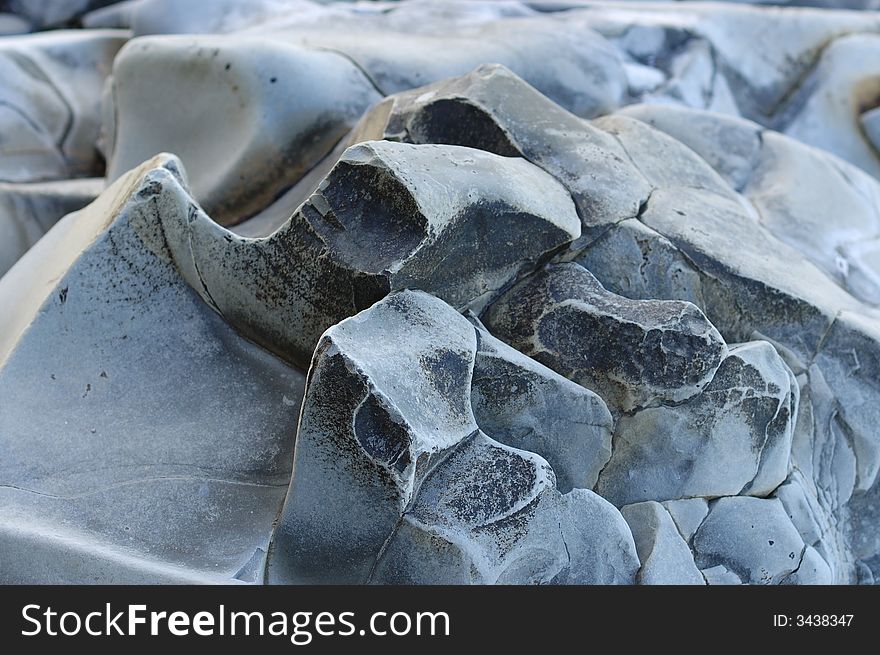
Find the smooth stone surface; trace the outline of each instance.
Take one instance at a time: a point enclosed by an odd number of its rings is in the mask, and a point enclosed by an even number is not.
[[[525,468],[515,453],[496,447],[480,435],[455,451],[421,487],[418,499],[386,546],[370,581],[376,583],[586,584],[632,584],[639,563],[630,531],[620,514],[611,505],[589,490],[576,489],[561,497],[543,490],[523,497],[520,477],[533,475],[531,468]],[[451,552],[457,553],[452,567],[447,558]]]
[[[0,7],[0,32],[0,36],[6,36],[26,33],[30,31],[30,26],[29,22],[14,14],[2,12],[4,8]]]
[[[665,133],[687,146],[709,164],[732,188],[741,191],[750,179],[762,147],[762,127],[750,121],[675,105],[657,104],[635,104],[623,108],[618,113],[640,120]]]
[[[730,586],[731,585],[742,585],[743,581],[737,574],[731,571],[723,565],[716,565],[700,571],[708,585]]]
[[[681,535],[686,541],[690,542],[694,534],[708,514],[708,501],[701,498],[687,499],[668,501],[661,503],[668,512],[672,518]]]
[[[759,339],[771,343],[806,380],[798,382],[802,399],[792,441],[792,462],[809,473],[808,491],[827,520],[842,520],[842,530],[829,533],[823,554],[837,582],[853,581],[857,565],[848,552],[848,518],[838,518],[856,489],[875,489],[876,437],[867,426],[876,421],[866,399],[876,398],[871,373],[878,342],[875,336],[877,315],[868,302],[874,287],[872,272],[875,182],[845,162],[745,121],[653,105],[623,111],[626,115],[570,124],[569,139],[586,124],[595,132],[616,136],[645,187],[627,183],[615,187],[622,205],[630,202],[637,209],[629,219],[624,211],[601,214],[612,217],[594,230],[586,220],[582,238],[557,260],[571,259],[586,266],[608,290],[635,299],[687,300],[700,307],[731,343]],[[391,97],[368,114],[355,130],[354,138],[372,135],[403,141],[465,143],[504,154],[525,154],[521,135],[554,145],[528,157],[573,189],[572,180],[590,179],[592,160],[571,158],[570,173],[560,174],[541,160],[565,147],[555,142],[553,129],[523,130],[509,117],[540,104],[514,75],[497,67],[484,67],[468,76]],[[772,451],[770,472],[752,493],[765,494],[784,478],[785,438]],[[847,207],[848,233],[821,217],[836,213],[836,206]],[[539,125],[540,115],[563,116],[542,105],[543,114],[532,110],[526,124]],[[699,128],[686,134],[672,129],[677,117]],[[644,123],[653,123],[686,143],[659,136]],[[592,200],[613,196],[594,185]],[[822,395],[829,384],[846,392]],[[742,138],[743,150],[723,145]],[[582,221],[584,206],[573,193]],[[499,97],[518,99],[501,104]],[[616,403],[604,397],[614,412]]]
[[[648,585],[705,585],[706,581],[696,566],[691,552],[668,512],[661,504],[654,502],[645,502],[625,506],[620,511],[632,531],[641,565],[637,578],[637,583]]]
[[[210,216],[223,225],[235,224],[267,207],[327,155],[369,106],[381,98],[361,70],[342,55],[254,37],[237,38],[180,36],[134,39],[114,60],[112,82],[113,133],[107,136],[108,176],[111,181],[133,166],[160,152],[176,152],[189,172],[193,194]]]
[[[670,2],[470,2],[316,3],[305,0],[135,0],[88,12],[102,1],[0,2],[0,35],[9,30],[9,9],[68,12],[60,23],[89,30],[0,38],[0,222],[0,242],[11,263],[106,171],[121,180],[87,208],[59,221],[0,281],[0,541],[0,579],[37,582],[629,583],[686,580],[696,583],[868,584],[880,579],[880,440],[880,187],[877,182],[878,14]],[[178,160],[163,155],[127,177],[123,172],[162,150],[177,150],[191,169],[192,196]],[[308,397],[298,426],[305,368],[314,361]],[[200,35],[139,37],[115,55],[132,34],[189,32]],[[309,434],[294,456],[294,433]]]
[[[97,30],[93,31],[58,31],[41,34],[0,38],[0,79],[4,80],[0,93],[0,182],[24,182],[98,176],[103,173],[101,161],[95,146],[101,121],[101,89],[116,53],[127,39],[127,33],[119,30]]]
[[[873,147],[876,151],[880,152],[880,108],[873,108],[861,114],[860,119],[861,126]]]
[[[808,546],[805,551],[798,569],[791,573],[781,584],[802,585],[828,585],[833,584],[833,576],[830,567],[815,548]]]
[[[119,180],[90,206],[63,219],[0,281],[0,307],[15,309],[0,313],[0,512],[5,517],[0,530],[0,579],[8,583],[258,582],[274,521],[286,491],[304,375],[239,336],[206,305],[181,277],[163,244],[161,215],[179,212],[185,217],[191,200],[181,182],[179,162],[166,156],[154,159]]]
[[[743,497],[720,498],[713,504],[707,517],[695,535],[693,542],[697,565],[704,570],[718,565],[724,566],[743,581],[750,584],[778,584],[786,580],[788,576],[798,569],[805,553],[806,547],[785,513],[783,506],[778,500]]]
[[[822,51],[821,57],[812,70],[810,84],[804,86],[801,99],[782,132],[800,141],[840,156],[876,178],[880,176],[880,155],[860,127],[858,116],[868,108],[876,108],[880,89],[878,78],[880,71],[880,34],[863,33],[844,36],[833,41]]]
[[[104,188],[103,179],[88,178],[79,180],[17,184],[0,183],[0,277],[61,218],[67,214],[80,209],[95,199]]]

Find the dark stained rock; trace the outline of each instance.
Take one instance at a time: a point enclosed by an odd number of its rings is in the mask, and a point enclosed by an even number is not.
[[[599,393],[617,413],[665,402],[680,402],[699,393],[711,379],[728,350],[723,340],[699,309],[690,303],[677,301],[633,301],[606,291],[587,270],[575,263],[548,266],[509,289],[488,308],[483,318],[491,331],[514,347],[576,382]]]
[[[505,156],[522,156],[557,178],[571,193],[581,218],[586,239],[594,238],[611,224],[635,216],[651,191],[651,185],[633,163],[618,139],[557,105],[510,71],[500,65],[483,65],[467,75],[392,96],[371,110],[355,129],[350,141],[381,138],[414,143],[443,143],[477,148]]]
[[[536,583],[631,582],[639,564],[630,532],[620,514],[610,504],[585,489],[560,495],[552,469],[541,456],[498,443],[481,432],[471,411],[471,388],[478,345],[474,327],[445,303],[422,292],[405,291],[391,295],[365,311],[327,330],[316,350],[299,427],[292,482],[271,552],[268,574],[271,582],[318,583]]]
[[[793,375],[768,342],[754,342],[732,347],[712,379],[698,395],[683,403],[646,408],[620,418],[615,427],[614,448],[610,462],[603,471],[596,489],[617,506],[649,500],[661,501],[695,497],[715,497],[742,494],[765,496],[782,483],[788,474],[790,452],[799,395],[799,390]]]
[[[573,488],[594,488],[600,471],[611,457],[612,418],[603,401],[594,393],[572,382],[500,341],[483,329],[477,328],[478,347],[475,358],[471,402],[477,423],[488,436],[505,445],[533,452],[545,458],[555,471],[558,489],[564,493]]]
[[[197,209],[185,221],[167,228],[177,263],[195,289],[242,333],[305,369],[320,335],[331,325],[370,306],[390,291],[407,288],[423,289],[459,308],[471,305],[479,308],[505,286],[578,236],[580,226],[569,195],[553,178],[527,162],[460,147],[372,142],[349,148],[312,196],[282,228],[261,239],[242,238],[217,225]]]

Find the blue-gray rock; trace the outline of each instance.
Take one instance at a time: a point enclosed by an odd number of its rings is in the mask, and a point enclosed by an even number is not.
[[[712,504],[708,515],[694,536],[693,545],[697,566],[704,570],[721,565],[747,584],[780,584],[799,568],[805,554],[806,547],[778,500],[747,497],[727,497],[719,499]]]
[[[708,384],[728,351],[723,339],[698,308],[690,303],[675,301],[635,301],[607,292],[585,268],[571,263],[548,266],[509,289],[488,307],[483,317],[485,324],[496,335],[514,347],[576,382],[598,393],[613,410],[620,413],[666,401],[677,403],[696,395]]]
[[[115,55],[127,39],[127,32],[117,30],[75,31],[71,30],[0,38],[0,133],[0,182],[25,182],[101,176],[103,164],[95,146],[101,123],[101,90]]]
[[[104,188],[104,180],[93,178],[71,180],[13,184],[0,182],[0,277],[61,218],[67,214],[80,209],[95,199]]]
[[[638,584],[653,585],[706,585],[705,580],[695,565],[693,555],[669,513],[661,504],[653,502],[631,504],[622,508],[621,513],[632,531],[641,566],[636,578]]]
[[[632,537],[622,517],[611,505],[586,489],[560,494],[550,465],[536,454],[499,444],[480,430],[471,409],[471,388],[478,345],[474,327],[444,302],[425,293],[408,291],[392,294],[369,309],[327,330],[315,352],[299,426],[291,486],[270,553],[268,579],[273,582],[302,583],[591,583],[631,582],[639,565]]]
[[[286,493],[304,375],[238,335],[191,289],[174,265],[161,220],[174,212],[186,217],[193,203],[182,182],[179,162],[166,156],[156,158],[123,177],[88,207],[61,220],[0,282],[0,416],[0,552],[0,580],[7,583],[58,583],[259,582],[272,528]]]
[[[592,489],[611,455],[612,417],[601,398],[594,393],[572,382],[500,341],[483,329],[477,328],[478,347],[475,358],[471,403],[477,423],[486,434],[499,442],[512,447],[533,452],[547,460],[554,470],[559,490],[564,493],[574,488]]]
[[[178,266],[210,305],[246,336],[305,369],[319,338],[328,327],[372,305],[392,290],[415,288],[425,290],[459,308],[481,307],[504,287],[579,236],[580,225],[569,195],[552,177],[523,160],[503,157],[468,148],[430,145],[419,146],[376,141],[350,147],[312,195],[289,220],[273,234],[259,239],[239,237],[198,211],[168,229]]]

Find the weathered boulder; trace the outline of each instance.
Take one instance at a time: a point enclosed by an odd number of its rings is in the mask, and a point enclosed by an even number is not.
[[[471,305],[479,308],[509,283],[579,236],[579,223],[569,195],[553,178],[527,162],[460,147],[369,142],[348,149],[308,201],[277,232],[260,239],[242,238],[217,225],[198,210],[166,231],[177,235],[171,242],[177,263],[195,289],[231,324],[258,343],[305,368],[321,333],[333,324],[368,307],[394,289],[417,288],[430,292],[459,308]]]
[[[876,107],[880,98],[880,62],[880,34],[876,33],[858,33],[842,36],[829,43],[822,51],[811,72],[809,83],[802,85],[791,107],[786,108],[786,120],[780,131],[798,140],[837,155],[876,178],[880,177],[880,153],[861,128],[859,117],[864,111]]]
[[[690,543],[694,534],[708,513],[708,501],[701,498],[695,498],[691,499],[687,499],[668,501],[661,503],[671,516],[677,528],[684,539]]]
[[[640,206],[650,194],[651,185],[633,164],[622,146],[615,138],[562,108],[509,70],[499,65],[482,65],[467,75],[392,96],[368,112],[355,129],[349,140],[384,139],[416,143],[444,143],[477,148],[505,156],[522,156],[554,176],[570,191],[582,221],[585,237],[599,234],[612,224],[637,215]]]
[[[712,378],[699,395],[683,403],[646,408],[620,418],[615,426],[614,449],[611,459],[603,471],[596,489],[617,506],[649,500],[660,501],[694,497],[714,497],[742,494],[766,496],[784,481],[789,471],[789,458],[799,395],[799,389],[792,373],[768,342],[754,342],[732,347]]]
[[[482,431],[495,440],[508,446],[536,453],[548,461],[555,473],[559,490],[564,493],[574,488],[592,489],[611,455],[612,418],[604,402],[594,393],[572,382],[500,341],[483,329],[477,328],[478,345],[475,358],[471,402],[477,423]]]
[[[586,489],[559,494],[551,467],[540,456],[497,443],[479,430],[471,408],[471,388],[478,345],[474,327],[444,302],[421,292],[405,291],[391,295],[365,311],[327,330],[315,351],[295,449],[294,476],[273,543],[268,572],[270,582],[343,583],[373,582],[418,583],[631,582],[639,565],[631,535],[622,517],[611,505]]]

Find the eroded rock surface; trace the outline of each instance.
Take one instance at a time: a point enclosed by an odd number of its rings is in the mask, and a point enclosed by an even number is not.
[[[477,329],[478,342],[472,385],[472,406],[478,425],[492,438],[509,446],[534,452],[545,458],[553,467],[560,491],[566,492],[572,488],[592,488],[611,455],[612,418],[605,404],[598,395],[570,381],[500,341],[483,329]]]
[[[263,209],[296,182],[332,150],[366,108],[381,98],[363,72],[345,57],[330,51],[309,49],[253,37],[236,39],[182,36],[133,40],[115,59],[106,110],[108,177],[113,180],[140,162],[160,152],[171,151],[179,155],[190,174],[193,193],[205,210],[221,224],[237,223]],[[200,138],[203,129],[218,134],[211,142]]]
[[[68,180],[18,184],[0,183],[0,277],[46,233],[57,221],[67,214],[80,209],[95,199],[105,187],[102,179],[87,178],[80,180]]]
[[[174,267],[171,253],[163,246],[161,216],[187,211],[191,200],[178,178],[179,162],[167,157],[155,159],[123,177],[94,203],[62,220],[0,283],[0,306],[17,308],[15,312],[0,312],[0,523],[0,578],[15,583],[259,582],[272,527],[286,491],[304,375],[241,337],[198,297]]]
[[[126,33],[118,30],[64,31],[0,38],[0,127],[0,182],[25,182],[96,176],[103,172],[96,144],[101,122],[101,90],[116,53],[126,40]]]
[[[24,2],[0,1],[0,548],[0,582],[90,582],[706,584],[868,584],[880,579],[880,187],[879,18],[872,12],[681,2],[469,2],[318,3],[307,0],[167,0]]]
[[[305,583],[495,583],[504,582],[631,583],[639,564],[632,537],[620,513],[590,490],[576,489],[560,495],[551,466],[539,455],[500,444],[481,431],[471,410],[471,394],[478,343],[475,327],[445,303],[422,292],[397,293],[327,331],[316,348],[296,444],[293,480],[273,544],[269,581]]]
[[[305,369],[320,335],[331,325],[368,307],[394,289],[415,288],[425,290],[459,308],[482,305],[506,285],[579,236],[580,225],[569,195],[552,177],[521,159],[505,158],[470,148],[369,142],[348,149],[317,189],[286,224],[269,236],[258,239],[240,237],[219,226],[198,210],[167,231],[176,234],[170,245],[187,279],[224,318],[252,339]]]
[[[683,401],[700,392],[713,377],[727,351],[721,336],[696,306],[680,301],[635,301],[608,292],[587,270],[576,264],[571,263],[547,267],[508,290],[487,309],[484,318],[489,329],[518,349],[578,383],[597,390],[620,413],[666,401],[674,403]]]

